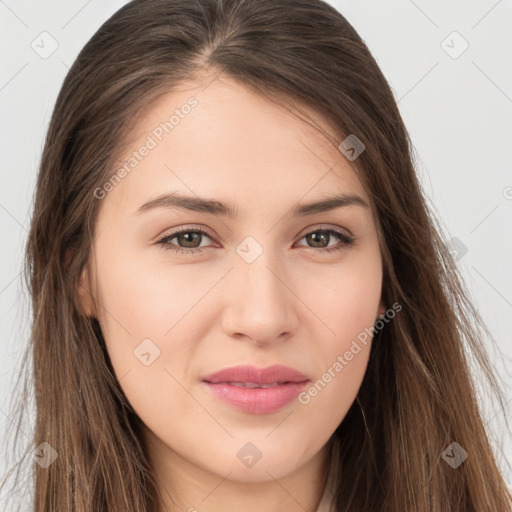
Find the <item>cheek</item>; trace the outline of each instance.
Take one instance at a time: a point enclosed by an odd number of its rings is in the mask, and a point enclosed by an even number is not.
[[[102,253],[98,251],[98,260],[103,262],[97,273],[97,279],[100,284],[98,294],[100,306],[99,318],[110,359],[117,378],[135,410],[148,411],[157,418],[162,414],[162,403],[171,397],[175,407],[167,407],[166,419],[176,414],[176,422],[186,406],[190,412],[190,398],[179,383],[186,383],[193,368],[195,349],[209,327],[215,320],[208,292],[219,279],[218,275],[205,276],[199,279],[178,266],[160,268],[150,265],[135,256],[129,256],[128,252],[120,253],[105,245]],[[221,269],[217,274],[223,275]]]
[[[307,304],[318,316],[323,328],[317,330],[317,340],[312,357],[317,357],[319,371],[315,379],[299,398],[298,402],[311,411],[331,411],[330,415],[321,415],[330,428],[335,429],[343,419],[356,397],[365,374],[370,352],[374,325],[381,296],[381,285],[382,273],[378,258],[367,258],[353,258],[347,266],[341,266],[337,271],[309,286],[307,292],[305,286],[301,293],[308,298]]]
[[[347,307],[338,314],[337,320],[332,323],[337,336],[329,336],[330,341],[325,337],[319,338],[317,347],[318,365],[318,372],[310,384],[298,397],[297,401],[309,414],[310,420],[314,425],[313,430],[333,432],[343,420],[355,400],[366,372],[372,341],[374,308],[367,308],[357,309],[352,302],[346,302]]]
[[[370,348],[370,343],[365,346],[361,345],[358,349],[358,353],[352,356],[352,360],[348,361],[340,353],[340,358],[336,357],[319,377],[310,384],[298,397],[298,402],[308,416],[308,420],[311,424],[311,430],[317,432],[328,433],[327,438],[340,425],[357,396],[366,370]]]
[[[207,283],[201,283],[187,293],[187,281],[176,271],[173,276],[162,277],[163,272],[159,272],[147,265],[139,265],[134,258],[126,262],[112,259],[98,273],[98,281],[101,285],[100,301],[102,305],[100,321],[110,359],[117,379],[129,402],[139,417],[147,424],[162,428],[182,423],[183,411],[187,411],[187,427],[191,436],[201,423],[199,419],[205,414],[191,398],[186,388],[187,371],[191,366],[193,341],[201,336],[200,324],[194,314],[200,308],[192,308],[198,299],[196,295],[204,289],[203,294],[212,286]]]
[[[105,328],[105,333],[112,333],[108,338],[118,344],[123,344],[120,340],[129,338],[131,345],[145,338],[160,340],[171,336],[172,332],[188,321],[187,316],[195,307],[201,297],[205,296],[216,280],[216,276],[198,278],[197,272],[193,275],[182,267],[176,265],[171,268],[163,260],[153,265],[136,254],[113,252],[108,255],[108,246],[98,258],[102,259],[103,263],[97,274],[100,285],[99,300],[102,305],[100,313],[101,323]]]
[[[324,356],[331,360],[334,355],[349,349],[351,341],[361,334],[363,338],[365,330],[373,326],[376,318],[381,298],[382,284],[382,270],[378,251],[355,252],[354,250],[342,263],[323,272],[315,272],[314,278],[304,279],[297,279],[294,290],[308,307],[311,317],[316,316],[318,325],[324,330],[317,329],[317,333],[322,333],[321,338],[322,342],[318,346],[324,351]]]

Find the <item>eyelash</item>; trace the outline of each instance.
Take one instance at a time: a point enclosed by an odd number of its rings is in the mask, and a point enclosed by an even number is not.
[[[180,252],[188,254],[194,254],[203,252],[201,248],[188,248],[180,247],[176,245],[172,246],[169,242],[178,235],[184,233],[196,233],[204,235],[211,239],[213,239],[207,232],[201,229],[185,227],[162,237],[155,243],[165,250],[176,250],[176,252]],[[339,239],[342,243],[334,247],[321,249],[317,249],[312,247],[306,247],[315,252],[328,253],[339,251],[354,244],[356,237],[349,236],[342,232],[329,228],[320,228],[309,232],[304,235],[300,240],[311,234],[320,232],[332,235]]]

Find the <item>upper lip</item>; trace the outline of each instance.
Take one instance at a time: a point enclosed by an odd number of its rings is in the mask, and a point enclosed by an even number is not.
[[[307,376],[292,368],[281,365],[275,365],[264,368],[260,368],[246,365],[227,368],[207,376],[201,380],[212,383],[233,382],[248,382],[260,384],[269,384],[279,382],[301,382],[309,380]]]

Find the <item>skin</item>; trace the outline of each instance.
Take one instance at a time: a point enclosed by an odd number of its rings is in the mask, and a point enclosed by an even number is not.
[[[90,263],[82,275],[80,293],[84,313],[99,319],[116,375],[125,394],[144,424],[144,440],[160,488],[166,497],[165,510],[270,512],[316,510],[325,484],[323,469],[328,451],[328,441],[354,401],[367,368],[370,342],[305,406],[295,400],[273,414],[247,414],[211,396],[200,379],[225,367],[247,364],[263,367],[278,363],[295,368],[316,382],[365,328],[369,328],[385,310],[381,302],[382,268],[376,229],[371,208],[348,206],[302,218],[289,216],[290,208],[341,193],[356,193],[370,205],[370,199],[352,167],[339,150],[314,127],[230,79],[221,76],[206,86],[198,81],[183,86],[162,98],[137,121],[121,161],[125,162],[161,122],[193,96],[199,103],[128,175],[102,198]],[[225,202],[238,209],[237,219],[161,206],[136,215],[137,208],[162,193],[175,191]],[[186,253],[187,238],[175,237],[167,245],[182,248],[182,253],[163,249],[156,240],[180,227],[198,227],[212,234],[189,238],[188,247],[201,247],[202,253]],[[328,227],[357,237],[355,244],[330,253],[320,252],[343,243],[333,236],[315,244],[308,234]],[[248,235],[255,239],[264,252],[250,265],[235,251]],[[161,353],[148,367],[135,357],[134,350],[148,337]],[[263,455],[251,468],[241,463],[236,453],[250,441]],[[173,509],[170,494],[178,505]]]

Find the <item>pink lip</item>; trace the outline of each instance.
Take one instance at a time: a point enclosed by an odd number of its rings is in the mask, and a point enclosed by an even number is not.
[[[307,376],[291,368],[279,365],[275,365],[265,368],[259,368],[252,366],[240,366],[225,369],[205,377],[203,381],[211,392],[220,399],[245,412],[253,414],[265,414],[277,411],[295,398],[309,381]],[[275,386],[267,388],[251,388],[236,386],[230,383],[244,383],[267,384],[279,383]]]

